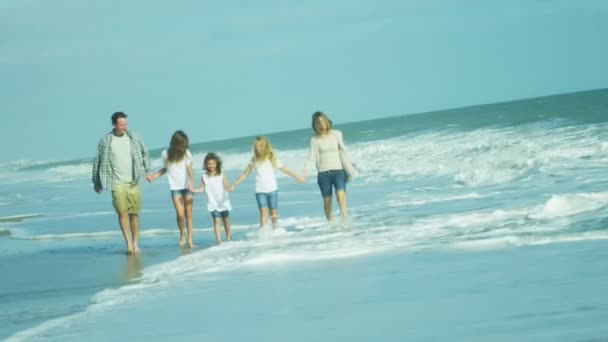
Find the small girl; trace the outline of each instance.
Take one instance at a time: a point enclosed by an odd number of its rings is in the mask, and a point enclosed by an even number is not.
[[[277,158],[270,142],[265,136],[257,136],[254,141],[253,146],[253,157],[248,165],[240,176],[232,185],[231,190],[233,190],[250,174],[252,170],[255,170],[256,176],[255,194],[260,214],[260,227],[264,227],[268,220],[268,212],[270,208],[273,228],[277,228],[278,220],[278,187],[275,173],[275,169],[278,169],[297,180],[299,183],[303,183],[304,179],[282,165]]]
[[[232,208],[229,198],[230,187],[226,178],[222,171],[222,161],[219,156],[212,152],[206,155],[203,164],[203,174],[201,178],[201,184],[199,189],[192,189],[193,192],[206,192],[208,201],[207,206],[208,210],[211,214],[214,225],[214,229],[217,245],[222,243],[220,227],[221,221],[223,221],[227,241],[231,241],[231,229],[229,213]]]
[[[175,209],[177,222],[180,234],[180,247],[186,243],[186,235],[183,227],[187,225],[187,233],[188,245],[190,248],[195,247],[193,243],[193,217],[192,213],[193,201],[193,193],[189,190],[192,186],[193,173],[192,166],[192,157],[188,147],[189,142],[188,137],[183,131],[179,130],[172,135],[169,148],[163,151],[161,155],[164,162],[165,166],[155,173],[150,178],[150,183],[167,172],[170,188],[171,196]]]

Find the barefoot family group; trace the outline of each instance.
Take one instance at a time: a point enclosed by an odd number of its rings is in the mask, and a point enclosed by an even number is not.
[[[187,134],[179,129],[172,135],[169,147],[162,152],[163,167],[154,173],[151,169],[148,150],[140,136],[128,129],[127,113],[115,112],[111,117],[113,129],[101,138],[93,164],[92,179],[94,190],[98,193],[105,189],[112,192],[112,204],[116,211],[128,254],[139,252],[139,213],[141,209],[141,199],[140,180],[144,178],[150,183],[167,173],[173,205],[180,234],[180,246],[194,247],[193,232],[193,193],[206,192],[207,209],[212,217],[215,237],[218,244],[222,242],[221,225],[225,229],[226,240],[231,240],[230,212],[232,208],[229,196],[251,173],[255,172],[255,194],[260,216],[260,227],[265,227],[270,219],[273,228],[278,227],[278,187],[276,176],[278,170],[292,177],[300,183],[304,183],[307,171],[314,165],[317,172],[317,181],[322,197],[325,216],[329,222],[333,220],[332,201],[334,191],[338,203],[342,222],[347,224],[350,220],[347,206],[346,191],[346,182],[357,173],[350,160],[341,132],[332,128],[332,122],[325,113],[317,111],[312,116],[312,134],[308,159],[301,172],[296,173],[281,163],[267,137],[256,136],[253,143],[253,156],[243,172],[233,183],[229,182],[223,171],[221,158],[217,152],[208,152],[204,159],[200,185],[196,186],[193,177],[193,163]]]

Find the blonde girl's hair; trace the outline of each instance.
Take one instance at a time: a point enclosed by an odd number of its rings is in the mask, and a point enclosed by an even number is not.
[[[317,123],[319,119],[323,120],[327,123],[328,130],[331,130],[333,126],[332,122],[325,113],[320,111],[316,111],[312,116],[312,127],[316,134],[319,135],[320,133],[318,130]]]
[[[222,172],[222,160],[216,153],[212,152],[210,152],[205,156],[203,164],[203,170],[209,175],[209,171],[207,167],[207,162],[210,160],[214,160],[216,163],[216,174],[221,176]]]
[[[167,152],[167,163],[173,163],[181,161],[184,157],[188,148],[189,142],[188,136],[181,130],[177,130],[179,131],[175,131],[171,138],[170,145]]]
[[[252,159],[252,163],[258,164],[266,160],[270,160],[273,167],[277,167],[277,159],[275,155],[274,150],[269,140],[264,136],[256,136],[253,143],[253,150],[254,156]],[[260,142],[261,148],[259,153],[255,147],[256,142]]]

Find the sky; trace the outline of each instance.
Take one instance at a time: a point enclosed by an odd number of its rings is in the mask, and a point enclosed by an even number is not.
[[[608,43],[608,1],[600,0],[439,0],[335,0],[234,1],[180,0],[170,1],[65,0],[0,0],[0,106],[2,127],[0,162],[66,160],[93,157],[100,137],[111,129],[110,115],[117,110],[129,114],[129,127],[141,135],[150,149],[165,147],[175,129],[184,129],[193,143],[310,127],[310,115],[317,110],[325,111],[335,124],[502,101],[608,87]]]

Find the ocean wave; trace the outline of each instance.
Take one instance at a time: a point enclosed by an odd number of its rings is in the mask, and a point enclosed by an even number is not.
[[[361,177],[356,181],[366,184],[400,181],[424,177],[451,177],[453,183],[468,186],[481,186],[506,183],[527,177],[531,174],[542,172],[558,172],[583,163],[600,165],[599,161],[608,159],[608,152],[605,142],[608,124],[602,124],[556,127],[543,123],[535,123],[516,127],[486,128],[465,132],[458,132],[446,130],[405,135],[376,141],[365,141],[349,144],[351,157],[361,171]],[[12,182],[29,181],[48,183],[89,179],[91,170],[90,161],[79,160],[72,162],[43,163],[34,167],[20,169],[17,173],[8,173]],[[298,172],[303,167],[308,156],[308,146],[296,149],[277,150],[277,154],[284,165]],[[217,151],[223,159],[225,171],[240,172],[248,165],[252,152],[227,152]],[[196,175],[202,173],[202,163],[206,152],[195,152],[193,156]],[[161,168],[162,164],[161,158],[152,158],[153,169]]]
[[[21,214],[23,215],[18,215],[10,216],[0,217],[0,223],[11,222],[11,223],[20,222],[30,218],[35,218],[43,216],[42,214]]]
[[[547,219],[564,217],[577,215],[581,213],[597,210],[608,205],[608,192],[603,192],[599,193],[580,193],[576,194],[554,195],[544,204],[539,212],[532,215],[532,217],[539,219]]]
[[[550,236],[531,236],[511,235],[485,239],[459,241],[449,244],[449,248],[465,250],[483,250],[504,248],[528,246],[534,246],[559,243],[567,243],[585,241],[604,240],[608,240],[608,231],[594,231],[590,232],[586,232],[562,234],[558,234]]]

